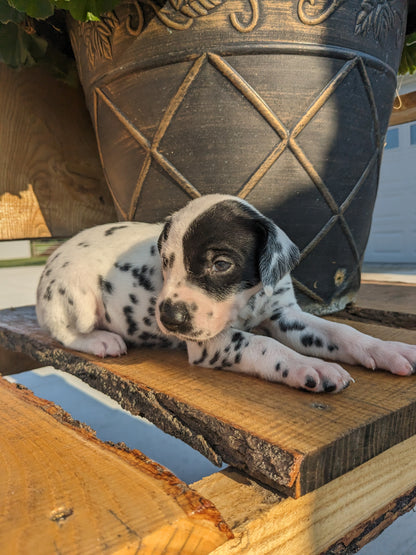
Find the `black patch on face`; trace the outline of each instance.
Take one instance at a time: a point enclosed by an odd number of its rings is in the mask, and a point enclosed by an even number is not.
[[[120,225],[118,226],[114,226],[106,230],[104,234],[105,236],[109,236],[113,234],[116,231],[122,229],[124,229],[129,226],[125,225]]]
[[[254,286],[260,282],[259,261],[264,235],[252,216],[239,201],[227,200],[213,206],[194,220],[183,237],[184,263],[191,283],[195,284],[217,300],[223,300],[234,292],[250,288]],[[216,260],[223,260],[231,262],[231,267],[226,271],[215,271],[214,266]]]

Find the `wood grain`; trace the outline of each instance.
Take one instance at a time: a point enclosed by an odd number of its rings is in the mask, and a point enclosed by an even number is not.
[[[323,553],[344,555],[353,553],[380,533],[399,516],[413,507],[416,502],[416,466],[413,461],[416,448],[416,435],[400,444],[395,446],[355,469],[299,499],[279,498],[234,470],[229,469],[207,477],[191,485],[215,504],[234,532],[234,539],[217,548],[212,555],[261,555],[265,554],[286,555],[299,554],[316,555]]]
[[[76,375],[97,389],[109,395],[134,414],[141,414],[169,433],[182,439],[216,463],[223,460],[256,478],[293,496],[303,495],[342,475],[416,433],[416,376],[401,378],[385,372],[372,372],[356,367],[347,367],[357,382],[340,395],[314,394],[299,391],[251,377],[190,366],[184,352],[141,349],[131,349],[127,356],[104,360],[65,349],[38,328],[33,306],[0,312],[0,345],[9,350],[22,351],[45,364],[50,364]],[[356,328],[381,338],[416,343],[416,332],[366,324],[353,323]]]
[[[416,330],[416,284],[408,283],[371,283],[367,282],[362,284],[355,300],[355,302],[347,306],[346,309],[333,315],[337,319],[344,318],[357,321],[363,321],[382,324],[386,326]]]
[[[402,95],[398,98],[396,96],[394,103],[392,113],[390,118],[389,125],[397,125],[411,122],[416,120],[416,92],[410,92],[410,93]]]
[[[16,71],[0,63],[0,103],[2,110],[0,133],[0,240],[57,236],[69,236],[86,227],[115,220],[116,216],[111,197],[107,189],[100,163],[94,134],[80,87],[72,87],[56,79],[44,68],[38,67]]]
[[[2,440],[0,459],[0,552],[17,554],[72,553],[142,553],[193,554],[198,555],[210,552],[233,535],[213,505],[187,486],[166,469],[148,459],[139,452],[100,442],[87,427],[72,420],[70,416],[52,403],[37,398],[29,391],[0,380],[0,433]]]

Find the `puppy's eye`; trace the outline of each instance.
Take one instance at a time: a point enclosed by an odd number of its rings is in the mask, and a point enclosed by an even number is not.
[[[223,273],[230,269],[232,265],[233,264],[229,261],[224,259],[219,259],[215,260],[212,267],[212,271],[216,273]]]

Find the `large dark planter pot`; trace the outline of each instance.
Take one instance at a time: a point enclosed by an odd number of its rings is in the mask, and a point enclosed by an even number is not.
[[[314,6],[306,0],[174,0],[159,2],[147,0],[126,2],[94,24],[71,24],[71,37],[87,102],[94,122],[104,170],[120,218],[157,222],[191,198],[214,191],[240,195],[276,221],[301,248],[302,259],[294,274],[298,295],[305,308],[320,313],[337,310],[352,299],[360,284],[360,267],[369,232],[384,138],[393,101],[406,18],[406,0],[317,0]]]

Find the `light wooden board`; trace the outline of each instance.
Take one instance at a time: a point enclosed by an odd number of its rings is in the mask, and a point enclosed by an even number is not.
[[[142,414],[164,430],[184,440],[215,462],[224,461],[293,496],[303,495],[342,475],[392,446],[416,434],[416,376],[401,378],[385,372],[372,372],[356,367],[347,367],[357,382],[339,395],[307,393],[247,376],[190,366],[184,352],[164,350],[132,349],[128,355],[115,359],[100,359],[62,348],[38,327],[33,306],[0,312],[0,345],[9,350],[23,351],[44,364],[50,364],[76,375],[94,387],[109,395],[134,414]],[[353,324],[359,329],[385,339],[416,343],[416,332],[365,324]]]
[[[2,108],[0,131],[0,240],[57,236],[69,236],[86,227],[115,220],[116,216],[111,196],[108,192],[100,162],[95,138],[80,86],[72,87],[54,78],[47,69],[39,67],[16,71],[0,63],[0,104]]]
[[[216,549],[212,555],[270,555],[292,555],[296,554],[315,555],[323,553],[344,555],[354,553],[378,535],[400,515],[412,509],[416,502],[416,467],[415,462],[416,440],[415,436],[393,447],[357,468],[299,499],[282,498],[231,469],[207,477],[191,485],[214,503],[233,530],[235,538]]]
[[[416,92],[410,92],[410,93],[402,95],[398,99],[396,96],[394,103],[392,112],[389,123],[390,126],[411,122],[416,120]]]
[[[138,452],[100,442],[89,429],[71,420],[71,417],[54,404],[37,398],[30,392],[0,379],[0,553],[9,554],[86,553],[155,553],[200,555],[209,552],[232,536],[230,531],[213,505],[187,486],[167,470]]]

